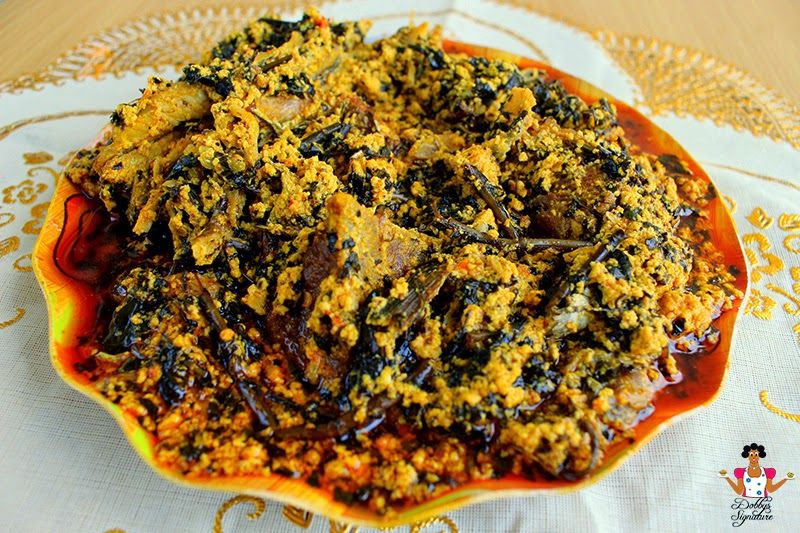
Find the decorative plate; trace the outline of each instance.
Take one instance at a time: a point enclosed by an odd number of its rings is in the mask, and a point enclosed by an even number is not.
[[[714,322],[721,335],[719,344],[710,353],[680,358],[680,365],[684,380],[657,394],[654,413],[635,427],[635,436],[612,445],[600,466],[592,474],[579,480],[551,479],[528,480],[517,476],[507,476],[496,480],[468,483],[424,503],[382,516],[360,506],[351,506],[334,500],[330,492],[311,487],[303,480],[295,480],[276,474],[265,476],[227,476],[191,478],[159,465],[155,458],[154,437],[137,423],[137,415],[125,411],[98,392],[78,370],[83,355],[80,351],[80,339],[92,334],[100,308],[91,283],[80,281],[68,275],[68,267],[96,254],[102,257],[105,235],[94,220],[90,204],[70,181],[60,179],[33,255],[33,266],[48,303],[50,326],[50,343],[53,365],[66,382],[101,404],[115,418],[137,452],[155,470],[171,480],[197,487],[259,495],[349,523],[383,527],[414,523],[471,503],[512,495],[576,490],[595,482],[616,468],[676,418],[714,400],[721,389],[726,374],[735,321],[742,299]],[[710,178],[688,153],[667,134],[635,110],[590,84],[540,62],[488,48],[447,41],[444,49],[449,52],[500,58],[516,63],[521,67],[544,69],[550,79],[558,79],[569,92],[578,95],[590,105],[604,96],[616,106],[619,120],[631,141],[648,153],[676,155],[687,163],[695,179],[710,182]],[[706,207],[713,225],[712,239],[724,257],[724,263],[739,271],[735,286],[744,293],[748,287],[745,260],[731,217],[718,194]],[[78,234],[96,234],[96,238],[78,241]]]

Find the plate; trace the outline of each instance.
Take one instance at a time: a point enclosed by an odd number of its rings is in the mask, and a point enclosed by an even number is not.
[[[368,509],[337,502],[328,492],[276,474],[265,476],[225,476],[191,479],[157,465],[154,454],[154,437],[139,425],[135,415],[124,411],[99,393],[75,367],[85,358],[80,348],[80,338],[93,333],[99,308],[99,300],[92,287],[90,274],[82,282],[66,274],[63,265],[81,261],[82,255],[95,253],[111,244],[98,226],[91,202],[66,179],[60,179],[33,254],[33,267],[47,301],[50,336],[50,351],[53,365],[63,380],[101,405],[113,416],[136,451],[155,471],[173,481],[194,487],[258,495],[306,509],[339,521],[369,526],[388,527],[417,522],[475,502],[506,497],[578,490],[596,482],[617,468],[666,426],[702,406],[710,404],[718,395],[725,381],[735,324],[742,300],[734,301],[734,308],[724,313],[713,323],[721,332],[721,340],[712,352],[699,356],[683,357],[678,361],[685,380],[660,392],[655,401],[655,412],[636,427],[633,440],[620,442],[609,448],[601,465],[589,476],[580,480],[548,479],[530,480],[516,476],[466,484],[427,502],[382,517]],[[497,50],[446,40],[445,50],[508,60],[524,68],[543,69],[550,78],[560,80],[568,91],[591,103],[605,97],[617,107],[619,121],[630,140],[648,153],[676,155],[686,163],[696,179],[710,182],[708,175],[676,141],[637,111],[586,82],[542,63]],[[739,270],[735,286],[746,294],[748,279],[744,256],[731,216],[718,194],[706,207],[713,228],[711,239],[724,256],[725,263]],[[78,230],[97,234],[92,246],[83,248],[72,246]]]

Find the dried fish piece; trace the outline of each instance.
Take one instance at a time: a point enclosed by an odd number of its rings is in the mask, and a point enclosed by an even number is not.
[[[578,278],[585,276],[592,264],[596,262],[602,262],[617,247],[624,237],[622,230],[616,230],[606,242],[596,250],[584,264],[579,273],[572,276],[564,276],[560,283],[556,287],[546,306],[546,311],[550,313],[566,298],[569,293],[570,287],[574,282],[572,278]]]
[[[494,214],[499,226],[506,236],[512,239],[517,239],[519,236],[519,231],[507,210],[500,202],[497,197],[497,193],[495,188],[484,174],[473,165],[467,164],[464,169],[471,176],[471,182],[480,196],[487,204]]]
[[[342,142],[349,132],[352,126],[346,123],[337,123],[326,127],[307,136],[300,142],[299,149],[300,153],[305,157],[312,157],[316,156],[325,159],[341,153],[346,149]]]
[[[234,383],[237,390],[255,417],[255,428],[259,430],[266,428],[278,428],[276,417],[270,412],[262,387],[250,379],[244,372],[242,368],[246,350],[244,341],[238,333],[229,327],[226,321],[217,308],[214,300],[205,287],[200,277],[195,273],[195,279],[200,289],[199,297],[209,318],[216,341],[216,355],[221,361],[226,371]]]
[[[402,333],[421,317],[425,307],[437,294],[446,280],[448,273],[448,266],[435,263],[419,266],[416,271],[409,276],[409,286],[407,294],[401,298],[389,298],[384,306],[377,309],[371,309],[366,319],[367,324],[391,329]]]
[[[466,239],[468,241],[491,245],[504,251],[516,250],[524,253],[533,251],[538,249],[553,248],[568,250],[592,245],[589,241],[549,238],[536,238],[522,237],[515,239],[497,238],[453,220],[439,217],[434,221],[439,225],[453,230],[453,237]]]

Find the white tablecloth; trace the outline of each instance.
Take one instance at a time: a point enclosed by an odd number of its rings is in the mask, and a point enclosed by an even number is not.
[[[626,39],[603,32],[587,33],[521,8],[470,1],[433,0],[425,2],[333,2],[322,10],[334,18],[376,17],[375,35],[384,34],[413,18],[443,24],[446,35],[542,59],[585,79],[638,106],[677,139],[705,166],[732,209],[750,261],[752,290],[736,334],[728,381],[716,403],[672,425],[610,476],[578,493],[501,500],[461,509],[448,515],[460,531],[723,531],[736,523],[735,495],[717,472],[747,465],[740,455],[743,445],[755,442],[767,446],[762,465],[776,468],[779,480],[789,471],[800,472],[800,417],[787,414],[800,410],[800,122],[796,108],[740,72],[658,42]],[[139,459],[113,421],[100,407],[62,383],[49,363],[45,304],[30,267],[30,254],[63,157],[95,136],[116,104],[134,98],[149,70],[126,71],[144,65],[157,28],[186,33],[184,48],[198,45],[197,28],[221,35],[257,12],[253,8],[223,11],[202,11],[130,25],[84,46],[65,62],[26,80],[0,86],[0,385],[0,531],[100,532],[117,527],[127,532],[211,531],[220,506],[234,495],[182,488],[160,478]],[[767,519],[743,525],[758,531],[792,531],[800,524],[800,483],[791,480],[773,496]],[[234,507],[225,514],[224,529],[229,532],[301,531],[284,517],[280,504],[267,502],[263,516],[247,520],[248,505]],[[76,72],[90,70],[103,46],[113,73],[94,78],[73,79]],[[329,531],[328,520],[315,516],[309,530]],[[762,400],[762,390],[776,406],[769,410]],[[177,46],[174,57],[192,52]],[[426,531],[448,530],[443,523]],[[174,52],[161,49],[159,58]]]

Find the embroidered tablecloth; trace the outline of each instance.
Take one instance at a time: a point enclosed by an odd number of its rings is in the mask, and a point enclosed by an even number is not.
[[[412,531],[668,531],[723,530],[738,525],[772,531],[789,531],[800,522],[800,483],[789,481],[767,501],[739,499],[718,472],[746,466],[741,447],[756,441],[768,452],[760,464],[776,469],[776,481],[800,469],[800,413],[800,368],[800,113],[795,105],[740,71],[709,56],[663,42],[573,27],[522,7],[469,0],[394,1],[389,5],[378,2],[328,2],[321,11],[338,19],[369,17],[375,21],[371,35],[385,35],[411,20],[442,24],[447,37],[503,49],[551,63],[635,105],[686,147],[711,175],[733,214],[749,261],[751,287],[736,334],[727,383],[715,403],[673,424],[608,477],[578,493],[498,500],[458,510],[429,523],[409,526]],[[0,83],[0,365],[0,523],[4,531],[302,531],[355,531],[350,527],[254,497],[201,491],[174,485],[160,478],[139,459],[113,421],[100,407],[62,383],[49,363],[45,304],[31,269],[31,251],[60,171],[72,152],[93,138],[117,103],[133,99],[149,74],[176,76],[174,66],[195,57],[215,40],[263,13],[258,7],[195,9],[137,20],[87,41],[38,74]]]

